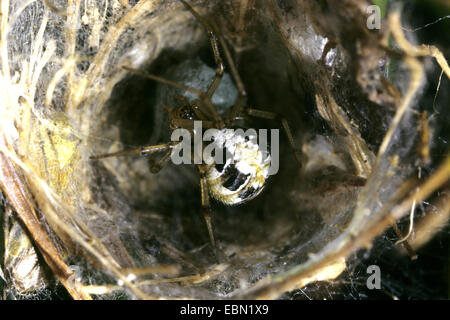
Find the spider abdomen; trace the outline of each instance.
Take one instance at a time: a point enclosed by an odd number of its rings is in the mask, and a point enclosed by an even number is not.
[[[222,129],[215,138],[216,147],[223,150],[225,161],[214,162],[210,159],[206,174],[210,195],[216,199],[226,204],[233,205],[239,204],[254,198],[263,190],[266,181],[269,175],[270,156],[263,151],[256,142],[256,136],[249,135],[245,137],[229,129]]]

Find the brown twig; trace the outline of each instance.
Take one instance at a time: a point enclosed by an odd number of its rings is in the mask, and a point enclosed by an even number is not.
[[[9,202],[16,212],[34,239],[42,254],[44,259],[56,276],[66,288],[71,296],[75,299],[92,299],[89,295],[79,291],[68,284],[69,278],[75,275],[70,268],[62,259],[60,255],[43,226],[39,220],[34,207],[31,195],[26,184],[21,176],[16,170],[12,162],[0,150],[0,186],[7,198]],[[0,149],[7,149],[6,140],[3,135],[0,135]]]

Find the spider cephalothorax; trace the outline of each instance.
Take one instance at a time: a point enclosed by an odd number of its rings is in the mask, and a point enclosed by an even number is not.
[[[209,195],[227,205],[236,205],[255,198],[263,189],[270,174],[270,167],[272,156],[256,142],[256,134],[244,136],[229,128],[235,128],[237,121],[250,117],[255,117],[280,121],[287,135],[290,145],[295,150],[293,138],[286,119],[273,112],[244,107],[246,91],[233,62],[225,41],[216,31],[212,21],[208,22],[202,17],[184,0],[180,0],[208,32],[212,50],[217,68],[214,76],[205,92],[176,82],[124,66],[123,68],[129,71],[151,79],[195,94],[198,98],[190,101],[181,96],[181,105],[175,108],[165,106],[168,112],[171,130],[185,129],[194,134],[195,121],[201,121],[203,129],[212,128],[217,130],[213,143],[227,155],[224,161],[216,161],[212,157],[204,159],[202,163],[197,164],[200,179],[202,206],[202,213],[205,219],[212,247],[216,249],[211,220]],[[238,96],[235,103],[220,116],[211,100],[224,75],[224,65],[219,51],[218,40],[224,52],[235,83],[238,89]],[[151,173],[157,173],[169,160],[174,150],[181,142],[173,141],[163,144],[147,146],[132,150],[123,151],[91,157],[91,159],[99,159],[107,157],[123,155],[138,155],[145,156],[160,152],[165,152],[159,161],[155,163],[151,161]],[[300,161],[299,154],[295,152],[296,160]]]

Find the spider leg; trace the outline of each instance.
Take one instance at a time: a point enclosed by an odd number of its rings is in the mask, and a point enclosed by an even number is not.
[[[230,118],[233,118],[239,115],[242,111],[244,107],[244,102],[247,95],[244,85],[240,77],[236,67],[234,63],[227,45],[223,37],[219,33],[217,36],[219,40],[223,50],[234,80],[238,89],[238,97],[236,102],[234,106],[230,110]],[[212,21],[213,26],[217,28],[214,22]]]
[[[205,114],[201,107],[201,100],[196,99],[190,103],[190,105],[195,114],[200,120],[204,121],[208,121],[210,119]]]
[[[208,22],[204,19],[194,10],[192,6],[183,0],[180,0],[184,5],[194,16],[202,25],[206,30],[210,38],[210,42],[214,57],[216,65],[217,65],[216,73],[213,79],[209,85],[205,95],[209,98],[211,98],[219,85],[223,76],[224,72],[224,66],[222,58],[221,58],[215,33],[213,29]]]
[[[220,80],[223,74],[223,61],[220,55],[218,47],[217,40],[218,39],[224,51],[226,58],[231,70],[234,79],[238,88],[240,95],[245,96],[246,92],[242,81],[232,60],[230,52],[223,37],[219,33],[214,30],[215,28],[217,31],[217,27],[214,22],[215,21],[211,21],[211,25],[196,12],[190,4],[183,0],[180,0],[186,7],[196,18],[203,26],[207,31],[210,37],[211,45],[216,63],[218,66],[216,73],[216,77],[219,78],[218,80],[214,79],[210,86],[211,90],[206,91],[209,93],[211,91],[211,96],[215,89],[212,91],[213,85],[216,81],[220,82]]]
[[[154,163],[153,159],[150,159],[150,169],[151,173],[155,174],[159,172],[167,163],[169,160],[172,153],[172,150],[168,150],[164,155],[158,162]]]
[[[189,91],[195,94],[200,97],[202,97],[206,94],[200,90],[169,80],[165,78],[154,75],[132,68],[126,66],[122,66],[122,68],[128,71],[155,81],[169,85],[178,88],[182,90]]]
[[[287,136],[289,142],[294,153],[296,159],[299,164],[301,164],[301,157],[298,151],[295,146],[295,143],[293,137],[292,132],[289,126],[287,119],[283,116],[277,113],[273,112],[255,109],[251,108],[248,108],[244,111],[250,116],[254,116],[252,117],[267,119],[272,120],[276,120],[280,121]]]
[[[176,128],[183,128],[189,130],[195,129],[194,128],[194,121],[196,120],[177,118],[171,120],[171,125]],[[213,121],[202,121],[202,128],[204,129],[213,128],[217,128],[217,123]]]
[[[149,79],[162,83],[187,91],[191,92],[197,95],[201,99],[200,101],[204,103],[197,107],[199,108],[205,105],[212,116],[217,123],[222,123],[222,120],[208,97],[205,92],[202,91],[183,84],[178,83],[165,78],[146,73],[136,69],[125,66],[122,66],[122,68],[128,71]],[[202,112],[204,115],[205,113],[203,110]]]
[[[243,83],[237,71],[237,69],[234,63],[227,45],[223,37],[219,33],[214,31],[217,27],[213,20],[211,21],[211,25],[196,12],[191,5],[183,0],[180,0],[186,7],[196,18],[203,26],[207,31],[210,38],[211,45],[217,67],[216,74],[209,86],[206,95],[211,98],[221,81],[224,71],[224,65],[218,47],[217,39],[219,40],[232,73],[233,78],[238,88],[238,98],[230,113],[230,118],[232,119],[241,113],[246,95],[246,91]]]
[[[207,90],[206,92],[206,96],[211,99],[213,95],[220,83],[222,79],[224,72],[224,66],[218,47],[216,36],[213,31],[212,29],[207,30],[207,31],[210,37],[210,41],[214,56],[214,57],[217,67],[215,75],[213,79],[209,85]]]
[[[143,147],[130,150],[119,151],[117,152],[99,155],[90,157],[91,160],[96,160],[110,157],[121,156],[126,156],[133,155],[144,156],[152,154],[156,152],[165,151],[163,150],[171,149],[175,146],[172,142],[167,144],[162,144],[158,145],[146,146]]]
[[[200,177],[201,194],[202,208],[202,213],[205,220],[209,235],[211,244],[213,248],[215,256],[218,257],[217,252],[212,226],[211,217],[211,212],[209,195],[205,169],[202,165],[197,165]]]

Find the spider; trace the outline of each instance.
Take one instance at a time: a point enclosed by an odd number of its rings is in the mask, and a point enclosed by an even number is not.
[[[269,176],[268,171],[270,156],[264,158],[262,150],[258,145],[226,129],[236,126],[236,121],[252,117],[276,120],[280,121],[295,155],[296,160],[300,163],[300,156],[296,150],[293,137],[286,119],[277,113],[245,107],[244,103],[247,95],[242,81],[232,60],[230,52],[223,38],[216,30],[216,26],[213,21],[207,21],[186,1],[180,0],[184,5],[207,31],[212,51],[217,68],[214,76],[205,92],[173,81],[124,66],[123,68],[128,71],[161,83],[194,93],[198,98],[190,102],[184,97],[177,97],[182,103],[174,108],[166,105],[170,123],[170,129],[174,130],[180,128],[188,130],[193,134],[194,126],[194,121],[201,121],[204,129],[213,128],[218,129],[219,134],[215,138],[225,150],[231,150],[234,161],[227,161],[223,164],[214,163],[208,164],[204,161],[196,166],[198,170],[200,181],[202,214],[205,220],[211,244],[217,258],[217,250],[211,220],[210,196],[227,205],[239,205],[256,197],[263,189]],[[238,89],[238,96],[234,105],[220,115],[212,103],[211,99],[220,83],[225,71],[225,67],[219,49],[219,42],[226,57],[234,81]],[[179,142],[170,142],[162,144],[145,146],[139,148],[89,157],[95,160],[109,157],[129,155],[149,156],[161,152],[165,152],[158,162],[150,161],[150,172],[157,174],[169,160],[172,152]]]

